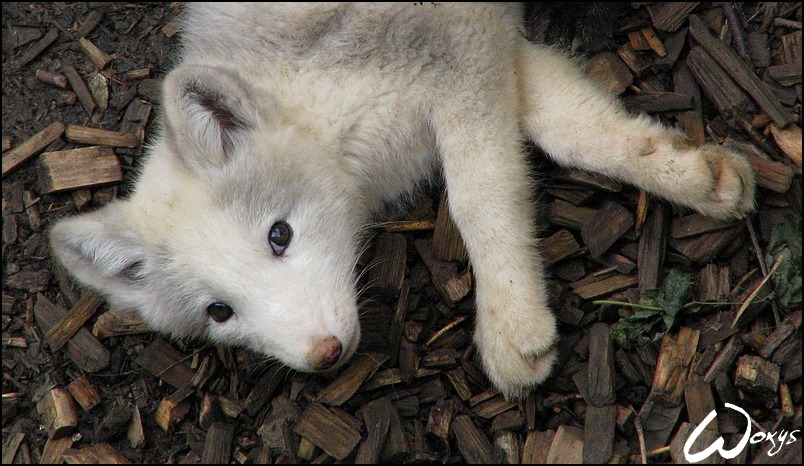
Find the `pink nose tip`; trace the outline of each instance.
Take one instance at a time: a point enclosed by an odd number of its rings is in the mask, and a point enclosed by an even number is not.
[[[338,361],[342,352],[342,346],[338,338],[333,336],[314,343],[310,351],[306,356],[306,360],[311,369],[318,371],[328,369],[334,366]]]

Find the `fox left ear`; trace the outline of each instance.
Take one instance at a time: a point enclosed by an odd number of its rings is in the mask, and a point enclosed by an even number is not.
[[[167,133],[167,140],[176,154],[192,169],[220,166],[240,147],[245,144],[249,131],[259,128],[264,122],[256,105],[253,89],[235,72],[217,67],[186,65],[175,69],[166,78],[164,88],[165,125]]]

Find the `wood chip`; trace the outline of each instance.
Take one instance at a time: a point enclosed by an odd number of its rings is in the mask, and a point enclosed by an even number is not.
[[[581,428],[567,425],[563,425],[558,428],[548,451],[546,461],[547,464],[582,464],[583,460],[584,438],[584,432]]]
[[[692,214],[682,217],[673,219],[670,229],[670,233],[671,237],[676,239],[685,238],[696,236],[703,234],[724,230],[734,226],[736,222],[732,220],[722,220],[699,214]]]
[[[585,222],[596,213],[596,209],[576,206],[568,202],[560,200],[556,200],[548,205],[547,214],[548,221],[552,224],[579,230],[583,227]]]
[[[736,126],[745,119],[756,110],[754,104],[729,76],[704,49],[698,46],[693,46],[686,59],[686,64],[700,86],[703,92],[718,111],[731,125]]]
[[[633,81],[633,76],[628,68],[618,55],[612,52],[602,52],[589,59],[585,65],[585,71],[588,76],[599,83],[609,92],[614,95],[621,95]]]
[[[141,447],[145,441],[145,434],[139,406],[135,405],[133,407],[131,420],[127,432],[127,438],[131,447],[136,449]]]
[[[492,419],[500,414],[516,407],[515,403],[508,401],[501,395],[476,406],[472,410],[481,417],[487,419]]]
[[[589,172],[583,170],[570,168],[559,168],[554,171],[552,178],[563,186],[565,182],[579,185],[599,190],[610,192],[621,192],[623,186],[621,182],[601,174]]]
[[[41,81],[66,90],[68,82],[65,76],[58,74],[52,73],[43,69],[37,69],[35,76]]]
[[[2,453],[2,464],[15,464],[15,459],[18,450],[24,439],[26,434],[22,432],[16,432],[8,436],[8,437],[3,444]]]
[[[723,302],[728,298],[731,289],[730,272],[729,267],[719,267],[714,264],[707,264],[699,273],[697,281],[697,288],[696,297],[698,301],[707,302]]]
[[[653,61],[652,69],[656,71],[668,71],[676,67],[681,53],[687,49],[687,29],[684,28],[664,36],[664,47],[666,54],[665,56],[658,58]]]
[[[589,281],[585,279],[570,284],[574,292],[584,299],[589,300],[605,296],[632,286],[638,283],[638,277],[634,275],[630,276],[618,274],[600,279],[593,277],[594,281]]]
[[[541,431],[529,430],[522,449],[522,464],[547,464],[547,459],[556,431],[552,430]]]
[[[316,401],[334,406],[340,406],[351,398],[358,390],[363,383],[389,358],[387,354],[373,353],[360,354],[352,360],[349,365],[338,378],[333,381],[318,394]]]
[[[134,98],[126,108],[126,112],[123,118],[123,122],[120,127],[120,133],[127,134],[132,134],[136,139],[138,145],[142,143],[145,137],[145,129],[148,122],[153,105],[139,98]]]
[[[97,105],[86,84],[72,65],[64,64],[63,69],[64,73],[74,91],[89,115],[92,115]]]
[[[781,129],[777,124],[771,124],[770,127],[773,137],[780,149],[801,169],[802,165],[802,133],[801,128],[794,124],[790,124],[787,128]],[[799,74],[802,68],[798,65]]]
[[[312,402],[307,406],[293,430],[297,434],[307,439],[330,455],[339,460],[344,460],[353,450],[361,438],[360,432],[352,425],[319,403]]]
[[[404,280],[407,254],[407,238],[399,233],[381,233],[376,241],[374,258],[369,273],[369,282],[376,293],[387,299],[394,299],[398,297]]]
[[[445,261],[464,261],[468,256],[462,238],[449,213],[448,202],[448,198],[446,190],[441,197],[433,237],[432,248],[435,258]]]
[[[209,429],[205,438],[203,454],[201,460],[201,464],[229,464],[230,462],[234,436],[235,427],[233,424],[219,423],[214,423]]]
[[[653,28],[647,27],[641,29],[640,32],[649,48],[655,52],[659,57],[665,57],[667,54],[664,45],[661,40],[657,35]]]
[[[656,368],[649,398],[657,400],[668,406],[677,406],[681,403],[685,384],[698,343],[700,332],[683,326],[675,336],[668,334],[663,337],[658,363]]]
[[[54,42],[58,39],[59,31],[57,28],[50,28],[46,35],[28,49],[13,62],[15,68],[20,69],[35,59]]]
[[[451,370],[446,373],[447,378],[455,391],[464,402],[472,397],[472,392],[467,379],[465,370],[462,367],[457,369]]]
[[[545,266],[549,267],[560,261],[580,254],[583,250],[574,237],[568,230],[561,230],[547,238],[543,239],[540,243],[540,247]]]
[[[675,464],[691,464],[686,460],[685,447],[687,442],[698,425],[694,423],[683,422],[678,430],[671,443],[670,448],[671,458]],[[696,452],[700,452],[712,445],[721,438],[721,434],[716,430],[708,429],[704,429],[694,441],[688,451],[692,453]],[[704,463],[711,464],[724,464],[725,460],[720,454],[713,452],[707,459],[698,464]]]
[[[42,194],[50,194],[70,190],[105,185],[122,181],[122,171],[119,160],[111,148],[94,146],[85,148],[43,153],[40,157],[39,184]]]
[[[696,237],[670,241],[670,245],[691,261],[696,263],[703,264],[709,263],[743,231],[743,225],[739,224],[724,230],[704,234]]]
[[[659,277],[664,263],[668,226],[663,204],[656,203],[647,218],[640,237],[637,261],[640,293],[644,294],[647,290],[658,289],[659,285]]]
[[[82,37],[77,40],[81,49],[99,71],[104,70],[113,59],[113,58],[101,50],[93,43],[89,40],[83,37]]]
[[[617,414],[617,407],[613,405],[605,406],[587,406],[584,416],[584,427],[583,460],[583,464],[602,464],[607,462],[612,455],[614,446],[614,438]]]
[[[507,431],[503,431],[494,437],[494,445],[495,451],[500,451],[503,453],[502,464],[519,464],[521,453],[520,442],[517,435],[512,432]]]
[[[39,463],[42,464],[63,464],[64,462],[63,455],[66,450],[72,447],[74,441],[73,436],[68,436],[55,439],[48,439],[43,449]],[[4,448],[3,450],[5,455],[6,448]],[[5,464],[12,464],[10,463],[4,463]]]
[[[81,297],[77,303],[71,308],[67,316],[47,331],[44,336],[45,343],[50,347],[51,351],[55,352],[62,348],[77,331],[83,327],[84,323],[92,317],[104,301],[93,292],[86,292]]]
[[[360,409],[360,413],[367,431],[367,435],[364,441],[360,445],[357,452],[354,463],[357,464],[376,464],[379,462],[381,453],[387,437],[390,426],[390,418],[389,413],[393,408],[390,401],[386,396],[379,399],[371,401]]]
[[[729,137],[724,141],[724,146],[744,156],[751,165],[755,175],[756,184],[761,187],[780,193],[785,193],[791,188],[793,177],[793,169],[789,166],[779,162],[770,159],[768,155],[752,144],[744,143]]]
[[[78,27],[73,26],[73,32],[76,37],[80,38],[85,37],[94,30],[103,18],[103,13],[96,9],[92,9],[89,13],[86,18],[85,18],[77,24]]]
[[[400,418],[397,408],[392,405],[390,408],[386,408],[386,414],[389,418],[390,422],[389,427],[389,432],[381,456],[382,462],[398,463],[404,458],[408,456],[410,452],[410,448],[403,424]]]
[[[385,223],[381,225],[382,229],[387,232],[395,233],[399,233],[415,231],[420,231],[433,230],[435,227],[436,221],[432,219],[426,219],[424,220],[417,220],[393,222]]]
[[[674,91],[680,93],[687,95],[692,98],[693,104],[692,108],[688,110],[679,112],[677,116],[677,120],[680,127],[691,141],[697,146],[701,146],[705,144],[706,140],[706,134],[704,128],[700,90],[689,68],[685,63],[682,62],[677,64],[673,71],[673,79]]]
[[[262,375],[246,399],[244,409],[249,416],[256,416],[268,402],[282,383],[284,378],[286,377],[287,369],[279,365],[273,365]]]
[[[687,410],[689,421],[696,426],[701,424],[709,413],[716,409],[716,406],[710,385],[701,378],[696,378],[685,383],[684,392],[685,405]],[[717,422],[713,419],[708,427],[713,430],[717,430]]]
[[[84,411],[88,412],[93,408],[101,403],[102,399],[100,394],[93,384],[89,380],[84,374],[71,382],[67,387],[68,390]]]
[[[711,35],[705,23],[695,15],[690,15],[689,20],[690,25],[689,30],[692,36],[709,54],[734,80],[741,87],[752,96],[759,106],[782,128],[787,127],[792,121],[788,111],[780,104],[778,100],[758,78],[751,68],[731,49],[718,39]]]
[[[112,309],[100,315],[96,320],[91,333],[100,339],[116,336],[121,336],[147,333],[151,331],[147,325],[138,314],[131,312],[121,312]]]
[[[450,451],[449,442],[449,436],[450,428],[455,412],[455,403],[450,399],[444,399],[439,401],[430,410],[425,431],[425,436],[429,446],[435,450],[436,454],[440,457],[448,456]]]
[[[738,361],[734,380],[735,386],[741,389],[761,395],[773,397],[777,393],[780,377],[780,370],[779,366],[760,357],[749,355],[743,355]]]
[[[454,418],[452,424],[452,429],[455,435],[458,447],[464,461],[470,464],[489,464],[494,462],[493,449],[491,444],[484,434],[473,422],[469,416],[461,414]]]
[[[760,356],[766,359],[770,357],[776,349],[792,335],[796,333],[801,326],[802,320],[802,311],[798,310],[789,314],[781,323],[766,339],[762,347],[758,352]]]
[[[55,122],[21,144],[10,150],[2,154],[2,176],[4,177],[10,172],[43,150],[55,141],[61,137],[65,130],[65,125],[61,122]]]
[[[62,460],[69,464],[131,464],[131,461],[119,454],[109,443],[101,443],[88,446],[78,449],[69,448],[64,451]]]
[[[638,51],[643,51],[651,50],[650,46],[646,39],[641,32],[640,30],[628,32],[629,45],[633,50]]]
[[[135,362],[145,370],[177,389],[190,385],[195,374],[194,370],[190,368],[187,356],[178,351],[166,341],[162,339],[158,339],[140,353]]]
[[[389,355],[388,365],[394,368],[397,364],[400,348],[403,337],[404,327],[407,315],[407,310],[409,302],[410,288],[407,282],[403,282],[398,294],[398,298],[396,304],[393,317],[387,335],[387,351]]]
[[[628,109],[632,111],[640,110],[647,113],[656,113],[670,111],[675,111],[692,109],[694,104],[693,98],[685,94],[673,92],[658,92],[644,91],[635,95],[624,98],[623,101]]]
[[[154,417],[155,422],[166,432],[170,432],[186,418],[192,408],[192,403],[187,399],[192,392],[192,385],[186,385],[167,397],[163,398],[160,402]]]
[[[624,208],[618,204],[613,202],[606,202],[594,215],[586,219],[581,230],[581,235],[584,242],[588,247],[591,256],[596,258],[601,256],[605,252],[634,225],[634,217]]]
[[[680,28],[686,21],[689,15],[701,2],[665,2],[654,5],[650,5],[648,8],[654,27],[659,30],[671,32]]]
[[[589,334],[589,362],[587,366],[588,372],[588,403],[593,406],[605,406],[613,403],[616,399],[615,384],[614,352],[611,337],[611,329],[607,323],[596,323],[591,326]]]
[[[37,410],[48,433],[48,438],[59,438],[73,433],[76,429],[78,425],[78,419],[74,401],[72,397],[67,390],[60,388],[53,388],[45,394],[36,406]]]
[[[103,370],[109,365],[110,357],[109,351],[85,328],[80,328],[66,344],[63,349],[66,355],[80,368],[86,372],[93,373]],[[53,304],[41,293],[37,293],[34,314],[39,327],[45,332],[67,317],[68,311]]]
[[[140,142],[139,138],[135,135],[131,133],[111,131],[79,125],[67,125],[65,132],[65,136],[69,141],[81,144],[111,147],[121,147],[134,148],[138,146]]]
[[[468,294],[472,286],[472,278],[469,269],[462,273],[458,273],[457,267],[454,263],[436,260],[433,255],[431,241],[422,239],[414,241],[414,245],[431,273],[434,285],[449,306],[454,305]]]
[[[704,376],[704,381],[707,383],[712,383],[718,375],[725,372],[734,362],[743,350],[744,346],[742,339],[739,335],[734,335],[724,346]]]
[[[630,44],[623,44],[616,52],[621,59],[636,76],[640,76],[644,71],[650,68],[652,64],[651,60],[645,58],[644,54],[636,53]]]

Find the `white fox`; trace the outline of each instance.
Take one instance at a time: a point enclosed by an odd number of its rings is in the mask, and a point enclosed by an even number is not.
[[[245,345],[302,372],[335,368],[353,355],[360,336],[354,267],[361,247],[360,232],[387,203],[398,199],[421,182],[442,172],[449,197],[449,211],[465,242],[476,280],[476,324],[474,340],[488,379],[506,396],[517,397],[549,376],[555,355],[556,323],[548,307],[542,263],[537,251],[531,181],[522,142],[529,137],[559,164],[601,173],[714,217],[740,217],[753,207],[754,176],[746,160],[717,146],[693,147],[682,134],[646,119],[630,117],[618,102],[590,82],[568,57],[524,39],[521,6],[504,4],[241,4],[217,3],[186,4],[181,61],[164,79],[161,134],[154,141],[132,194],[97,211],[58,221],[50,233],[54,254],[81,282],[101,292],[117,309],[138,311],[153,328],[179,336],[203,334],[220,343]]]

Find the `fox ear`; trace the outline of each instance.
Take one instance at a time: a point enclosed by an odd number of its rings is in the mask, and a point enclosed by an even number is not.
[[[122,310],[131,310],[139,305],[144,279],[145,268],[148,256],[147,248],[143,239],[138,237],[128,225],[121,212],[121,206],[124,201],[116,201],[96,211],[60,220],[50,230],[50,243],[53,254],[80,282],[104,294],[114,306]]]
[[[189,168],[194,169],[220,166],[244,143],[249,131],[259,128],[264,123],[255,104],[254,91],[243,81],[237,73],[221,68],[205,66],[186,65],[175,69],[167,77],[164,84],[165,125],[169,143],[174,154],[178,154]]]

